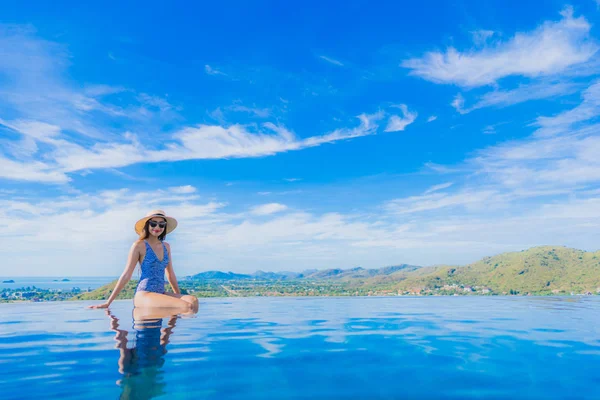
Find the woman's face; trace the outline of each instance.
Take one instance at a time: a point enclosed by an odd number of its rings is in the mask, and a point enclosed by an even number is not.
[[[166,223],[165,219],[158,217],[154,217],[150,219],[148,226],[149,231],[150,235],[157,237],[159,237],[163,232],[166,228]]]

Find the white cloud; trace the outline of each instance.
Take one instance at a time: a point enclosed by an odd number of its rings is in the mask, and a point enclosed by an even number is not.
[[[447,174],[464,172],[462,168],[455,167],[451,167],[431,162],[428,162],[423,165],[426,170],[430,170],[440,174]]]
[[[105,140],[116,137],[114,129],[108,124],[97,127],[97,122],[104,119],[100,116],[107,116],[118,119],[134,115],[137,110],[133,105],[127,108],[102,102],[102,98],[115,93],[122,93],[124,97],[134,95],[122,87],[103,85],[81,85],[70,82],[66,77],[66,70],[70,63],[70,58],[66,46],[36,38],[34,28],[0,24],[0,46],[2,53],[0,60],[0,72],[5,78],[0,89],[0,105],[3,110],[3,118],[7,120],[6,115],[14,115],[14,120],[33,121],[59,127],[64,131],[70,131],[89,138]],[[150,115],[145,113],[144,120],[150,120]],[[138,127],[142,124],[137,120]]]
[[[489,125],[485,127],[484,128],[482,132],[484,132],[482,133],[489,135],[497,133],[494,125]]]
[[[444,53],[431,51],[421,58],[410,59],[403,62],[401,66],[411,69],[412,74],[433,82],[454,84],[465,87],[474,87],[492,84],[504,77],[516,75],[535,77],[554,74],[563,71],[569,67],[589,60],[598,50],[597,44],[589,37],[590,25],[584,17],[574,18],[572,8],[568,7],[561,12],[562,19],[556,22],[547,21],[532,32],[515,34],[511,39],[505,42],[497,42],[494,46],[486,47],[481,50],[470,50],[462,53],[451,47]]]
[[[225,116],[223,112],[220,107],[217,107],[216,109],[208,113],[209,116],[220,123],[221,124],[225,124]]]
[[[0,104],[8,107],[16,117],[0,120],[2,125],[21,135],[17,140],[2,140],[6,167],[1,176],[9,179],[48,182],[65,182],[69,180],[66,174],[97,169],[114,169],[142,162],[151,162],[267,156],[375,134],[383,113],[358,115],[360,124],[353,128],[340,128],[326,134],[300,138],[286,128],[269,122],[261,125],[242,126],[234,124],[189,126],[180,128],[170,135],[162,132],[163,119],[170,124],[177,115],[173,113],[177,108],[164,98],[145,93],[138,93],[118,86],[98,85],[84,85],[83,90],[65,80],[68,54],[63,46],[37,39],[31,30],[13,29],[0,25],[0,44],[4,56],[0,61],[0,72],[7,74],[12,86],[5,86],[0,91]],[[392,117],[389,127],[401,130],[415,118],[404,108],[404,118]],[[133,105],[117,106],[108,102],[116,92],[129,98]],[[262,117],[268,116],[269,110],[236,105],[233,110],[253,113]],[[128,126],[135,128],[135,134],[124,130],[116,131],[114,126]],[[206,73],[223,74],[207,64]]]
[[[535,120],[535,136],[482,149],[460,166],[427,165],[429,172],[452,174],[451,181],[433,186],[420,194],[409,193],[382,203],[381,207],[353,208],[353,213],[340,213],[331,204],[326,212],[297,211],[313,208],[294,201],[294,212],[279,203],[264,204],[244,212],[229,213],[225,201],[202,202],[194,187],[189,185],[142,193],[120,190],[63,196],[45,201],[28,200],[27,196],[11,194],[0,205],[0,239],[8,251],[6,255],[22,273],[44,275],[48,264],[59,265],[63,274],[119,275],[131,241],[135,240],[132,223],[149,208],[163,208],[180,219],[180,227],[168,240],[173,244],[178,272],[193,273],[203,269],[231,269],[248,272],[258,268],[278,270],[362,265],[375,267],[403,262],[421,264],[466,262],[501,251],[548,243],[567,244],[583,248],[593,247],[600,222],[597,188],[600,184],[598,124],[593,119],[599,114],[597,87],[592,85],[584,94],[580,105],[570,110]],[[168,135],[162,133],[158,141],[147,141],[142,128],[124,136],[109,130],[107,139],[101,135],[93,142],[87,137],[69,138],[83,128],[88,134],[103,133],[104,126],[93,117],[99,113],[108,118],[129,118],[127,107],[120,108],[107,102],[115,92],[131,96],[145,108],[172,109],[169,103],[117,87],[103,86],[76,88],[60,78],[67,59],[52,55],[59,62],[51,64],[43,56],[37,66],[0,60],[2,71],[8,70],[16,83],[0,101],[14,112],[9,121],[0,121],[17,140],[1,142],[0,175],[13,179],[59,183],[68,182],[71,171],[89,172],[94,168],[113,168],[139,162],[148,162],[241,157],[258,157],[375,134],[385,113],[359,116],[358,126],[304,138],[279,125],[200,125],[181,128]],[[476,104],[503,106],[527,97],[527,88],[544,89],[536,84],[510,91],[497,90],[481,97]],[[401,116],[392,116],[387,125],[395,130],[403,129],[415,119],[404,105]],[[39,103],[26,84],[37,80],[47,85]],[[547,92],[562,93],[561,83],[551,83]],[[298,192],[264,192],[258,195],[282,195]],[[32,45],[48,51],[44,44],[34,40]],[[27,252],[34,243],[39,253]],[[23,145],[24,150],[19,154],[14,147]],[[56,226],[61,226],[61,235],[55,235]],[[40,152],[41,162],[31,158]]]
[[[465,112],[464,107],[464,101],[465,103],[464,97],[459,92],[455,97],[451,103],[451,106],[456,109],[456,111],[462,114],[466,113]]]
[[[189,194],[194,193],[198,190],[196,188],[190,185],[186,185],[184,186],[174,187],[170,187],[169,190],[171,193],[182,194]]]
[[[566,194],[585,189],[587,185],[595,185],[600,184],[600,159],[596,156],[600,150],[600,141],[595,132],[600,129],[600,125],[593,125],[591,129],[585,128],[581,131],[571,131],[568,136],[541,138],[534,138],[527,140],[506,143],[483,150],[477,157],[470,161],[481,173],[485,173],[489,179],[512,191],[517,190],[550,190],[559,191]]]
[[[320,56],[318,57],[328,62],[329,63],[339,66],[344,66],[344,64],[339,61],[336,60],[325,56]]]
[[[483,190],[465,191],[452,194],[440,193],[430,193],[419,196],[413,196],[401,199],[393,200],[387,203],[386,208],[391,212],[395,214],[408,214],[436,210],[444,208],[466,207],[479,208],[487,206],[494,201],[494,197],[499,197],[500,194],[492,190]]]
[[[357,127],[349,129],[348,128],[338,129],[326,135],[310,137],[301,141],[302,147],[308,147],[317,146],[326,143],[332,143],[336,141],[349,139],[376,134],[378,126],[377,122],[384,116],[383,112],[373,114],[362,114],[357,117],[360,121],[360,125]]]
[[[101,84],[96,84],[94,85],[88,85],[84,88],[83,93],[87,96],[93,97],[93,98],[105,96],[129,91],[125,88],[120,86],[113,86]]]
[[[424,192],[424,194],[427,194],[442,190],[448,188],[453,185],[453,182],[446,182],[446,183],[435,185],[431,187]]]
[[[524,197],[531,196],[576,194],[592,189],[600,185],[600,149],[600,125],[594,119],[600,115],[600,83],[593,83],[583,94],[582,102],[571,109],[560,113],[552,117],[539,117],[534,125],[539,127],[530,137],[501,143],[478,151],[459,168],[470,172],[471,188],[478,183],[491,190],[510,196]],[[487,127],[493,129],[495,125]]]
[[[63,173],[55,170],[48,165],[42,162],[28,162],[24,163],[15,161],[5,158],[0,155],[0,178],[35,182],[50,183],[66,183],[70,181],[70,178]]]
[[[0,124],[6,127],[38,140],[44,141],[50,138],[58,136],[60,133],[60,127],[46,123],[33,120],[29,121],[25,120],[17,120],[9,122],[0,119]]]
[[[261,215],[259,216],[269,215],[283,211],[287,209],[287,206],[277,203],[267,203],[269,204],[265,204],[252,208],[251,212],[255,215]]]
[[[464,97],[461,103],[452,104],[461,114],[465,114],[481,108],[493,106],[500,107],[505,107],[533,100],[547,99],[548,98],[553,99],[574,93],[579,89],[580,85],[570,82],[539,82],[526,85],[521,85],[514,89],[510,90],[495,90],[487,93],[480,97],[476,103],[471,107],[464,109]]]
[[[266,118],[270,116],[271,112],[268,108],[253,108],[239,105],[235,105],[228,108],[233,111],[235,111],[249,113],[261,118]]]
[[[98,164],[98,152],[114,152],[120,148],[110,142],[123,140],[123,134],[115,130],[113,126],[133,125],[150,136],[155,132],[155,126],[150,126],[159,120],[169,120],[173,115],[170,105],[163,99],[143,93],[138,95],[122,87],[103,85],[74,85],[66,77],[66,69],[69,64],[69,54],[64,46],[37,38],[33,29],[0,24],[0,46],[2,53],[0,60],[0,72],[6,79],[0,91],[0,103],[3,113],[0,124],[23,136],[16,140],[2,139],[4,170],[2,174],[3,178],[44,182],[65,182],[69,180],[65,175],[73,165],[61,165],[58,159],[68,159],[75,153],[83,156],[92,155],[91,165]],[[117,92],[132,102],[126,106],[118,106],[104,101]],[[146,106],[159,108],[160,112],[156,114],[148,110]],[[90,150],[85,148],[96,141],[100,143]],[[8,121],[6,115],[15,116]]]
[[[410,112],[405,104],[401,104],[395,107],[400,109],[402,113],[402,118],[396,115],[392,115],[389,119],[387,126],[385,130],[387,132],[403,131],[409,125],[414,122],[418,115],[416,112]]]
[[[583,100],[580,105],[570,110],[562,112],[555,116],[551,117],[539,117],[535,124],[541,127],[536,131],[536,135],[541,136],[546,136],[555,135],[562,133],[573,125],[580,122],[587,121],[599,115],[600,115],[600,82],[596,81],[583,92]]]
[[[488,30],[478,30],[476,31],[472,31],[471,34],[473,38],[473,42],[478,46],[482,46],[486,44],[488,40],[489,39],[494,35],[494,31]]]
[[[194,159],[214,159],[225,158],[258,157],[307,148],[373,134],[377,131],[376,121],[382,117],[381,113],[370,115],[359,115],[360,126],[350,129],[338,129],[328,134],[300,139],[285,128],[269,123],[262,124],[263,131],[251,132],[241,125],[235,125],[228,127],[204,125],[182,129],[174,134],[172,141],[166,143],[163,149],[151,149],[140,143],[134,135],[127,135],[128,142],[97,143],[88,149],[61,139],[45,138],[45,143],[54,147],[53,151],[48,154],[54,163],[40,164],[37,168],[47,168],[57,175],[87,169],[117,168],[141,162],[176,161]],[[23,126],[30,127],[32,124],[5,122],[5,125],[16,129]],[[6,173],[5,178],[18,179],[23,174],[13,174]],[[37,176],[30,173],[30,177]]]
[[[204,270],[215,269],[251,272],[257,269],[270,270],[302,270],[308,268],[351,267],[357,265],[376,267],[406,262],[421,265],[444,263],[467,263],[487,255],[509,250],[519,250],[533,245],[560,244],[592,249],[597,247],[596,235],[600,222],[600,200],[595,197],[572,196],[544,204],[514,203],[519,198],[486,191],[458,191],[454,193],[434,193],[398,199],[389,202],[375,214],[360,212],[353,214],[330,212],[315,214],[301,211],[280,213],[284,206],[276,203],[259,206],[247,213],[229,214],[225,202],[200,203],[193,194],[179,194],[168,191],[136,192],[124,189],[55,198],[47,201],[16,200],[0,200],[0,239],[4,244],[4,256],[10,259],[18,273],[24,276],[48,275],[47,265],[55,265],[54,275],[118,276],[122,271],[130,245],[136,238],[133,228],[135,221],[149,209],[160,208],[178,219],[179,225],[176,231],[167,238],[172,248],[175,269],[179,277]],[[55,235],[57,226],[61,226],[60,235]],[[38,252],[26,251],[34,245]]]
[[[53,143],[57,146],[52,154],[57,165],[56,169],[65,172],[73,172],[85,169],[117,168],[141,162],[148,156],[144,147],[138,141],[134,140],[128,143],[98,143],[87,149],[77,145],[64,141],[58,141]]]
[[[383,209],[390,215],[395,215],[399,223],[409,221],[412,238],[419,237],[412,227],[418,225],[424,241],[437,242],[443,249],[453,241],[458,248],[468,248],[471,255],[487,248],[488,255],[498,252],[521,249],[536,245],[563,245],[592,250],[597,250],[597,245],[589,236],[600,227],[599,200],[597,196],[600,185],[600,140],[600,124],[593,119],[600,115],[598,83],[592,83],[584,93],[581,104],[551,117],[540,117],[535,124],[541,127],[528,138],[501,143],[478,151],[462,165],[448,167],[430,164],[429,168],[439,173],[453,173],[460,184],[451,186],[450,182],[433,186],[420,195],[414,195],[391,200],[385,203]],[[360,245],[384,248],[395,245],[393,240],[374,240]]]
[[[209,75],[226,75],[226,74],[210,66],[211,65],[206,64],[205,67],[205,72]]]
[[[149,157],[153,160],[176,159],[190,159],[240,157],[255,157],[275,154],[279,152],[291,151],[333,142],[372,134],[376,132],[378,115],[368,115],[364,114],[358,117],[361,122],[358,127],[351,129],[340,129],[325,135],[299,139],[286,128],[269,123],[263,124],[265,131],[257,133],[251,133],[238,124],[227,128],[219,126],[200,126],[196,128],[186,128],[176,134],[175,138],[182,144],[179,146],[175,144],[170,145],[168,150],[151,152]]]
[[[122,228],[139,217],[140,209],[163,208],[181,220],[178,232],[168,239],[173,242],[178,271],[184,274],[204,269],[221,269],[249,272],[259,268],[275,270],[354,266],[358,264],[374,267],[403,262],[420,264],[469,262],[486,255],[544,244],[561,244],[593,249],[596,244],[592,239],[600,224],[596,189],[600,183],[600,142],[597,125],[580,125],[592,119],[595,112],[595,87],[591,85],[580,105],[554,117],[561,128],[554,136],[535,135],[528,139],[505,143],[482,150],[462,166],[452,167],[429,164],[431,171],[454,174],[453,181],[432,186],[423,193],[389,200],[374,214],[358,209],[356,214],[289,212],[279,203],[262,204],[246,213],[227,214],[224,202],[199,203],[193,186],[170,188],[164,192],[138,193],[122,190],[72,196],[46,202],[12,201],[0,204],[0,238],[9,250],[8,255],[25,275],[44,274],[48,261],[61,266],[63,274],[118,275],[134,233]],[[359,127],[313,138],[307,143],[282,128],[272,125],[265,128],[271,133],[250,132],[240,127],[230,132],[221,127],[200,127],[191,132],[181,132],[174,142],[166,145],[159,157],[174,157],[188,151],[198,156],[204,140],[223,145],[221,157],[230,146],[255,154],[292,145],[313,145],[373,133],[381,114],[363,115]],[[29,131],[35,124],[11,125],[54,144],[61,140],[55,129],[45,126]],[[61,248],[67,243],[71,244],[69,262],[61,262]],[[47,230],[60,222],[63,229],[59,240]],[[34,242],[44,257],[24,251]],[[35,173],[52,174],[47,165],[38,165]],[[34,179],[56,180],[67,179],[64,174]],[[77,265],[91,259],[88,270],[81,272]],[[540,127],[551,126],[552,119],[540,119]],[[140,151],[147,157],[153,153],[142,147]],[[94,151],[116,150],[96,147]],[[463,178],[463,184],[457,184],[455,179]],[[105,248],[113,249],[107,258]],[[260,136],[275,136],[274,141]],[[425,251],[434,246],[437,252]],[[67,145],[66,152],[75,151]],[[128,139],[135,144],[135,136]]]
[[[438,117],[434,115],[430,116],[427,120],[427,122],[432,122],[436,120],[437,120]]]
[[[137,96],[141,103],[149,106],[158,108],[162,111],[166,111],[174,108],[167,100],[158,96],[150,95],[145,93],[141,93]]]
[[[84,85],[83,89],[77,88],[64,79],[68,56],[64,47],[38,39],[30,30],[8,28],[0,24],[0,46],[4,51],[0,63],[0,71],[8,76],[12,86],[4,86],[0,91],[0,105],[6,106],[16,118],[0,120],[2,125],[21,135],[17,140],[6,139],[2,141],[4,163],[7,167],[0,176],[9,179],[59,183],[68,181],[66,174],[78,171],[91,171],[95,169],[113,169],[141,162],[152,162],[223,158],[260,157],[375,134],[378,128],[377,121],[383,117],[383,113],[358,115],[360,124],[353,128],[341,128],[322,135],[300,138],[284,127],[269,122],[258,126],[226,125],[202,125],[183,127],[168,136],[161,131],[162,117],[171,124],[175,109],[165,98],[107,85]],[[130,96],[133,106],[116,106],[106,102],[116,93]],[[269,110],[236,106],[236,110],[266,117]],[[142,134],[114,130],[114,126],[129,125]],[[207,65],[206,72],[214,74],[221,73]]]

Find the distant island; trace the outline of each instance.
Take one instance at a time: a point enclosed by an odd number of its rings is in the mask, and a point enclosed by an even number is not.
[[[464,266],[451,266],[447,265],[423,267],[405,264],[374,269],[367,269],[360,267],[349,269],[306,270],[301,272],[270,272],[258,271],[252,274],[241,274],[232,272],[210,271],[200,273],[180,279],[180,286],[183,292],[202,297],[283,296],[417,296],[512,295],[587,295],[600,294],[600,252],[590,252],[559,246],[540,246],[517,252],[502,253]],[[66,292],[52,298],[75,300],[105,300],[116,285],[116,280],[94,291],[73,293],[70,298]],[[132,298],[137,281],[131,281],[118,297],[122,299]],[[2,289],[0,300],[12,300],[5,293],[15,293],[16,289]],[[36,298],[38,292],[28,292],[29,298]]]
[[[70,282],[70,280],[66,278],[64,278],[60,280],[56,279],[52,281],[54,282]]]
[[[15,281],[11,279],[12,280],[5,280],[1,282],[3,283],[15,283]]]

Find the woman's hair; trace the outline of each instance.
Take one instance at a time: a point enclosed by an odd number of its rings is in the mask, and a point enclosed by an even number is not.
[[[139,237],[140,242],[141,241],[146,239],[150,236],[149,229],[149,223],[151,219],[148,219],[145,223],[144,227]],[[160,241],[164,241],[166,237],[167,233],[167,230],[168,226],[165,226],[162,233],[160,234],[158,238]],[[167,223],[166,219],[165,218],[165,223]]]

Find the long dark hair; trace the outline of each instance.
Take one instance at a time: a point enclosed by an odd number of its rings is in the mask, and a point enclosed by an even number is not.
[[[140,242],[141,241],[147,239],[150,235],[149,227],[149,223],[151,219],[148,219],[145,223],[142,231],[139,237]],[[166,237],[168,225],[166,225],[163,231],[159,236],[158,238],[160,241],[164,241]],[[168,224],[167,220],[165,219],[164,218],[165,223]]]

